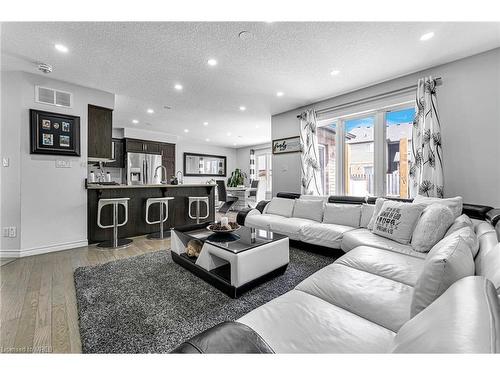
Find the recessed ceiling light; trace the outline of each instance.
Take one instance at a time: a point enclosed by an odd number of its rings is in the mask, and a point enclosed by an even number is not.
[[[204,139],[207,141],[205,142],[210,142],[210,139],[208,138]]]
[[[240,111],[245,111],[246,109],[246,107],[245,106],[241,106],[239,107]]]
[[[183,89],[183,86],[180,84],[175,84],[174,88],[177,90],[179,90],[179,91]]]
[[[231,132],[227,132],[227,136],[231,136],[232,133]]]
[[[207,62],[208,65],[213,66],[217,65],[217,60],[213,59],[209,59]]]
[[[339,74],[341,72],[338,70],[332,70],[330,74],[333,76],[335,76]]]
[[[259,128],[261,127],[258,125],[256,125],[257,130]]]
[[[278,91],[276,94],[277,97],[281,97],[285,94],[281,91]]]
[[[134,120],[133,118],[132,123],[137,124],[139,123],[139,121],[135,119]]]
[[[236,146],[237,144],[238,143],[233,143],[233,146]]]
[[[253,36],[251,32],[249,31],[244,30],[242,31],[238,34],[238,35],[240,39],[245,40],[249,39]]]
[[[203,124],[204,126],[208,126],[208,122],[204,122]]]
[[[55,44],[54,47],[60,52],[67,53],[69,51],[67,47],[61,44]]]
[[[189,129],[184,129],[184,132],[187,133],[189,132]]]
[[[429,33],[424,34],[420,37],[420,41],[426,41],[432,38],[433,36],[434,38],[434,32],[427,32]]]
[[[148,110],[147,108],[147,113],[152,114],[154,113],[154,110],[150,108]]]

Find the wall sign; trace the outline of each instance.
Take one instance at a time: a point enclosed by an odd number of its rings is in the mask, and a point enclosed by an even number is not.
[[[272,150],[273,154],[280,154],[287,153],[300,152],[301,148],[300,135],[295,137],[291,137],[273,140],[272,146]]]
[[[41,111],[30,109],[30,154],[45,154],[75,156],[80,156],[80,117]]]

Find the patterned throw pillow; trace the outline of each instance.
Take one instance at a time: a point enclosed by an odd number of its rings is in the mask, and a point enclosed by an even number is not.
[[[425,208],[425,205],[392,201],[385,201],[375,221],[373,228],[373,233],[390,239],[403,244],[407,244],[410,242],[414,229],[419,218]]]

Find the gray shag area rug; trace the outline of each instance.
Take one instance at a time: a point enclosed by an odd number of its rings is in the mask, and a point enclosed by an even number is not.
[[[234,321],[255,308],[294,288],[301,281],[318,270],[333,262],[336,258],[291,248],[289,265],[285,273],[249,291],[238,299],[232,299],[172,261],[170,251],[159,251],[95,266],[77,268],[74,274],[82,349],[83,353],[164,353],[170,351],[189,338],[223,321]]]

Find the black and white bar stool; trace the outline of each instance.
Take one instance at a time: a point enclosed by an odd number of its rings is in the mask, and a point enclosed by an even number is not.
[[[209,198],[208,196],[204,196],[202,197],[188,197],[188,214],[189,218],[194,219],[196,219],[196,223],[199,224],[201,219],[202,220],[208,218],[210,214],[209,207]],[[201,214],[201,208],[200,204],[203,203],[206,205],[206,215],[202,217]],[[196,216],[191,215],[191,207],[194,202],[196,205]]]
[[[146,202],[146,223],[151,225],[158,224],[160,225],[160,232],[152,233],[147,236],[148,239],[163,239],[170,236],[170,228],[166,234],[164,231],[164,222],[166,222],[168,218],[168,201],[175,199],[172,197],[160,197],[156,198],[148,198]],[[160,219],[155,221],[149,221],[149,209],[152,204],[159,204],[160,213],[159,215]]]
[[[128,202],[131,198],[109,198],[105,199],[99,199],[98,204],[98,212],[97,223],[100,228],[104,229],[113,228],[113,239],[109,241],[102,242],[97,245],[98,247],[109,248],[117,248],[124,247],[130,244],[134,240],[126,238],[118,238],[118,227],[123,226],[127,223],[128,219]],[[103,225],[101,222],[101,214],[103,207],[107,206],[112,204],[113,212],[113,224],[109,225]],[[119,223],[118,212],[120,205],[124,207],[124,211],[125,215],[123,222]]]

